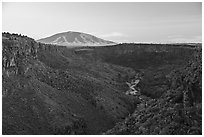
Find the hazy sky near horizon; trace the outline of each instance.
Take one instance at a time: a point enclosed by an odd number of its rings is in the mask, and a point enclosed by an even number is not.
[[[62,2],[37,3],[31,2],[28,3],[24,2],[2,2],[2,32],[19,33],[37,39],[43,38],[57,33],[69,31],[76,31],[91,34],[104,39],[119,42],[151,42],[158,43],[181,42],[202,42],[202,3],[185,2],[180,3],[176,2],[166,3],[160,3],[156,2],[152,3],[141,3],[137,2],[131,3],[109,3],[101,2],[93,3],[88,3],[76,2],[78,3]]]

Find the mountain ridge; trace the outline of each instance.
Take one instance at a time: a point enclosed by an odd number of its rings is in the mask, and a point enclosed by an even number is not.
[[[98,46],[113,45],[117,44],[117,43],[110,41],[99,38],[90,34],[84,33],[82,32],[69,31],[65,32],[57,33],[51,36],[36,40],[38,42],[44,43],[47,44],[52,44],[64,46]]]

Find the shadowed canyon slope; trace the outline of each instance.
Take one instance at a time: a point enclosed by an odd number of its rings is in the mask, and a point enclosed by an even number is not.
[[[134,70],[127,68],[100,62],[94,62],[76,55],[73,50],[70,50],[65,47],[62,47],[37,43],[33,39],[23,36],[7,34],[3,34],[3,118],[3,134],[95,134],[104,131],[113,126],[115,122],[123,118],[132,111],[137,100],[133,97],[129,97],[123,94],[123,92],[126,88],[118,78],[118,74],[124,75],[126,78],[134,76]]]

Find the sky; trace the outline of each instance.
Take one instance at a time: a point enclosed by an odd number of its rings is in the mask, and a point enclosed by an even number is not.
[[[2,2],[2,32],[19,33],[36,39],[44,38],[60,32],[74,31],[87,33],[107,40],[111,40],[117,42],[134,42],[138,43],[142,42],[153,43],[164,43],[187,42],[202,42],[202,2],[166,2],[162,3],[156,2],[151,3],[149,2],[144,3],[136,2],[128,3],[124,2],[110,3],[101,2],[93,3],[88,2],[86,3],[79,2],[75,3],[67,2],[40,2],[36,3],[32,2],[27,3],[25,2]]]

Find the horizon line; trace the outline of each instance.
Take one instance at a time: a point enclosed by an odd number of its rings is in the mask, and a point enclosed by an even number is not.
[[[111,40],[103,39],[105,40],[114,42],[118,44],[125,44],[125,43],[129,44],[133,43],[131,44],[202,44],[202,42],[165,42],[167,43],[163,42],[135,42],[137,41],[133,42],[116,42]],[[2,33],[7,33],[20,35],[28,37],[34,39],[35,41],[40,40],[38,39],[36,39],[27,35],[23,34],[18,32],[19,33],[15,32],[2,31]],[[79,31],[63,31],[65,32],[61,32],[51,35],[51,36],[47,36],[47,37],[51,37],[52,36],[58,34],[69,32],[76,32],[81,33],[88,34],[93,36],[95,35],[92,35],[92,34]],[[39,39],[43,39],[44,38],[42,38]],[[96,35],[95,37],[97,37]]]

